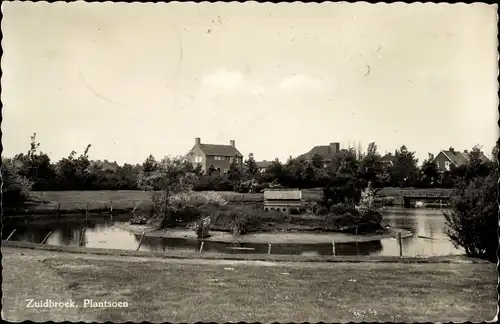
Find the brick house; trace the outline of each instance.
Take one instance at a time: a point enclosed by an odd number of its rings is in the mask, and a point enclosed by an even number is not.
[[[318,155],[322,157],[322,162],[325,164],[331,161],[332,161],[333,154],[334,155],[340,151],[340,143],[336,142],[332,143],[328,144],[330,145],[316,146],[314,147],[308,152],[299,156],[298,159],[302,159],[307,162],[312,162],[315,155]]]
[[[187,155],[187,159],[195,166],[199,164],[205,173],[212,167],[220,173],[227,173],[233,160],[242,168],[243,162],[243,155],[236,149],[234,140],[231,140],[229,145],[209,144],[202,144],[201,139],[197,137],[195,140],[195,144]]]
[[[469,153],[466,149],[464,152],[456,151],[452,146],[447,150],[443,150],[434,158],[434,162],[436,165],[436,167],[439,172],[450,171],[451,167],[458,167],[467,163],[469,159]],[[483,152],[481,152],[481,158],[484,161],[489,161],[489,159],[485,156]]]

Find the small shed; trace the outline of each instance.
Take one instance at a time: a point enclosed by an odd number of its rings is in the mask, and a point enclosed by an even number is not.
[[[299,210],[302,205],[302,193],[300,189],[264,189],[264,211],[270,211],[275,210],[283,212],[287,212],[291,210]]]

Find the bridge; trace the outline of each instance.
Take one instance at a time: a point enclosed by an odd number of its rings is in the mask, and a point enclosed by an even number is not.
[[[440,202],[444,201],[448,201],[452,196],[454,192],[454,189],[404,189],[400,192],[403,199],[405,208],[409,208],[411,205],[411,200],[427,200],[440,201]]]

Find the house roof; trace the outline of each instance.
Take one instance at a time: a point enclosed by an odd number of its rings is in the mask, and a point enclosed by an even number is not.
[[[91,161],[90,164],[93,167],[95,167],[99,168],[103,170],[107,170],[116,171],[119,166],[118,165],[116,162],[110,162],[106,160],[102,161],[98,160],[96,161]]]
[[[308,160],[312,160],[313,156],[317,154],[321,156],[324,159],[331,159],[331,157],[332,153],[329,145],[324,145],[322,146],[316,146],[314,147],[308,152],[299,156],[298,158],[301,159]]]
[[[453,150],[442,150],[441,153],[456,166],[459,166],[467,163],[469,159],[470,152],[462,152]],[[489,159],[485,156],[483,152],[481,152],[481,159],[484,161],[489,161]]]
[[[260,168],[267,168],[272,166],[273,165],[273,161],[260,161],[256,162],[257,167]]]
[[[243,157],[243,155],[234,147],[230,145],[205,144],[199,144],[198,147],[202,150],[205,155],[212,156],[219,156],[232,157],[234,156],[239,157]]]
[[[393,162],[393,164],[396,160],[396,156],[391,153],[388,153],[383,156],[382,156],[381,160],[385,162]]]

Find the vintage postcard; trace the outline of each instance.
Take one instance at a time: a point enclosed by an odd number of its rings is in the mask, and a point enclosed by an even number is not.
[[[2,1],[1,186],[3,293],[2,318],[9,321],[166,322],[479,322],[497,319],[498,179],[498,6],[481,3],[468,4],[302,3],[216,2],[115,3]]]

